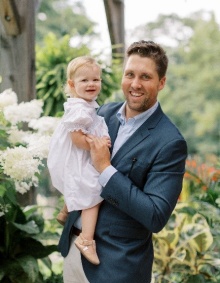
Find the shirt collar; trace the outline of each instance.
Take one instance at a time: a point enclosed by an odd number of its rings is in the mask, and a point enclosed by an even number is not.
[[[91,101],[87,101],[81,98],[69,97],[67,100],[67,102],[80,103],[84,105],[89,105],[94,108],[99,108],[99,104],[97,103],[95,99],[94,99]]]
[[[132,118],[128,118],[130,119],[134,119],[135,121],[142,120],[144,121],[148,119],[153,113],[157,108],[159,104],[157,100],[156,103],[150,108],[142,113],[141,113],[137,115]],[[126,124],[125,111],[126,102],[125,101],[118,111],[116,115],[116,116],[121,124],[122,125]]]

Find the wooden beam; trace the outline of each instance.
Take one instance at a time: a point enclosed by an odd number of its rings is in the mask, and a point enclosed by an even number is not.
[[[0,0],[0,18],[4,27],[5,31],[7,35],[15,36],[19,34],[20,34],[19,19],[19,17],[16,9],[16,5],[15,5],[13,0]]]
[[[112,53],[113,57],[115,57],[123,59],[124,53],[125,38],[124,23],[124,0],[104,0],[104,4],[106,15],[110,38],[112,46]]]
[[[2,21],[0,19],[0,42],[1,46],[0,51],[0,76],[2,77],[2,81],[0,84],[0,93],[6,89],[11,88],[15,91],[18,96],[19,103],[23,101],[30,101],[36,97],[35,68],[35,0],[12,0],[15,6],[19,16],[21,32],[18,36],[13,36],[6,34]]]

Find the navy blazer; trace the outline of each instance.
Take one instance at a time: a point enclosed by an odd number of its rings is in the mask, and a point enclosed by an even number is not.
[[[100,209],[96,229],[95,238],[97,245],[97,253],[101,263],[97,266],[90,263],[82,256],[83,267],[89,283],[150,283],[153,259],[152,233],[157,233],[165,226],[175,206],[181,191],[187,153],[187,147],[186,142],[178,130],[164,113],[159,105],[155,112],[135,132],[122,146],[111,160],[111,164],[118,170],[110,179],[102,191],[101,195],[104,199]],[[101,106],[97,113],[105,118],[113,146],[118,133],[119,123],[116,114],[123,103],[111,103]],[[80,212],[71,212],[63,230],[59,245],[61,252],[64,257],[68,254],[72,227]]]

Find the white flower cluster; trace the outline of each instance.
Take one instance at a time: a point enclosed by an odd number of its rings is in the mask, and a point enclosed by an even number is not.
[[[3,113],[4,119],[9,122],[7,126],[4,125],[5,131],[8,135],[7,143],[8,141],[11,146],[0,151],[0,166],[2,169],[4,174],[13,180],[17,191],[23,194],[29,190],[32,186],[38,186],[38,181],[39,167],[43,165],[43,159],[47,158],[50,139],[60,118],[48,117],[41,117],[43,102],[40,100],[33,100],[29,102],[23,102],[19,104],[16,93],[9,89],[0,94],[0,112]],[[27,123],[24,128],[24,122]]]
[[[52,135],[59,122],[61,118],[51,117],[47,116],[43,116],[38,119],[33,119],[29,122],[28,127],[38,131],[38,133],[50,135]]]
[[[24,141],[28,144],[28,148],[33,157],[36,157],[42,160],[42,159],[47,158],[48,154],[50,139],[51,137],[48,135],[42,135],[38,133],[33,133],[30,135],[26,135],[24,139]]]
[[[5,92],[0,93],[0,111],[4,109],[5,107],[9,105],[13,105],[17,104],[17,97],[16,93],[11,90],[12,89],[8,89],[4,91]]]
[[[43,111],[42,109],[43,103],[41,100],[36,100],[36,99],[29,102],[23,102],[19,104],[10,105],[6,107],[4,107],[3,111],[5,119],[11,123],[13,125],[15,125],[20,122],[29,122],[33,119],[38,119]]]
[[[37,173],[39,173],[39,166],[43,164],[39,158],[34,158],[28,147],[19,146],[17,147],[12,148],[8,148],[5,150],[0,152],[0,163],[3,164],[4,173],[9,176],[14,180],[16,187],[20,188],[19,192],[23,193],[27,191],[30,187],[34,185],[36,186],[37,184],[37,179],[35,175]],[[24,187],[24,183],[26,183],[25,185]]]
[[[4,215],[8,212],[11,207],[11,205],[9,204],[0,204],[0,217]]]

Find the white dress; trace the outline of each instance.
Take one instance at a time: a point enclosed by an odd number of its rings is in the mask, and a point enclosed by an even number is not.
[[[92,207],[103,200],[100,196],[101,190],[102,188],[98,181],[99,174],[92,165],[89,151],[77,148],[72,142],[70,132],[80,130],[85,134],[89,133],[100,137],[103,136],[108,136],[108,130],[103,117],[98,116],[95,108],[98,108],[96,101],[88,102],[80,98],[68,98],[67,102],[64,103],[64,114],[52,137],[50,144],[47,162],[48,168],[50,173],[53,186],[62,193],[69,212],[75,210],[81,210]]]

